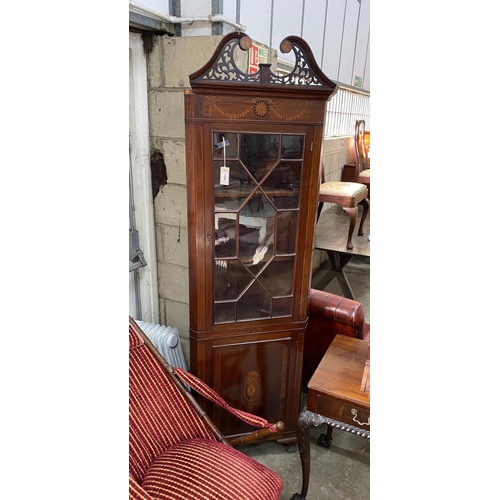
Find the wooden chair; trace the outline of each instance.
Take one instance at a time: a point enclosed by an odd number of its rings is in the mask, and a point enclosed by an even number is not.
[[[134,320],[129,317],[129,500],[275,500],[279,498],[283,485],[281,478],[273,471],[234,448],[284,429],[283,423],[279,422],[274,425],[259,417],[230,407],[218,394],[193,375],[179,368],[174,369],[166,362]],[[185,384],[202,396],[226,409],[248,424],[261,428],[252,434],[226,439],[207,416]]]
[[[355,124],[354,141],[355,160],[354,165],[350,164],[344,165],[341,180],[344,182],[353,182],[365,184],[368,189],[368,197],[370,200],[370,159],[368,155],[370,139],[370,132],[365,130],[365,120],[357,120]]]
[[[352,236],[357,220],[359,203],[363,206],[363,211],[359,226],[358,233],[359,237],[363,235],[363,225],[368,213],[369,209],[368,188],[364,184],[351,182],[333,181],[325,182],[324,164],[322,165],[321,174],[321,181],[319,193],[319,199],[317,216],[317,220],[319,220],[324,202],[325,203],[339,204],[350,217],[347,242],[347,249],[353,249]]]

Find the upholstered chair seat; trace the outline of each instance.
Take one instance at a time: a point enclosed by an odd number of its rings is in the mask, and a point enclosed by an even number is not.
[[[250,500],[269,500],[278,498],[282,488],[281,479],[273,472],[253,459],[227,445],[211,439],[198,438],[178,443],[162,452],[148,468],[142,482],[142,488],[154,498],[160,500],[209,500],[227,499]]]
[[[363,205],[363,211],[358,231],[358,235],[362,236],[364,234],[363,229],[364,222],[368,214],[369,209],[368,190],[367,186],[362,183],[334,181],[329,181],[320,183],[317,219],[319,220],[324,202],[328,203],[341,205],[343,210],[350,216],[346,249],[353,250],[352,237],[357,220],[358,212],[358,204]],[[322,179],[324,179],[324,167],[322,167]]]

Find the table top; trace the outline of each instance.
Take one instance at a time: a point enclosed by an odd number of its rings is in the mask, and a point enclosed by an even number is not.
[[[330,345],[308,384],[308,391],[311,398],[315,397],[318,393],[342,402],[354,404],[369,410],[370,404],[369,381],[370,349],[369,342],[339,334],[338,333]]]

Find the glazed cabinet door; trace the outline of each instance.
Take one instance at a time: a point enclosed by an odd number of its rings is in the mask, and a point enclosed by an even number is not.
[[[311,127],[283,127],[287,131],[270,132],[245,130],[231,130],[226,124],[219,126],[211,124],[204,127],[207,146],[205,161],[211,168],[205,168],[205,182],[209,189],[205,217],[209,237],[206,252],[212,258],[207,264],[206,280],[209,297],[211,328],[217,330],[218,326],[281,318],[300,319],[295,297],[303,293],[302,270],[304,263],[304,237],[307,221],[303,206],[308,204],[308,187],[311,181],[307,166],[307,144],[311,142]]]

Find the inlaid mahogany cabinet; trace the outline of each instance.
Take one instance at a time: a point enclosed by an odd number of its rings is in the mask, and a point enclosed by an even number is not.
[[[284,76],[274,74],[270,64],[260,64],[257,72],[248,74],[236,64],[253,43],[247,35],[235,32],[225,36],[206,65],[190,76],[191,89],[185,92],[190,308],[190,370],[211,386],[231,405],[275,422],[282,420],[286,425],[279,441],[291,443],[296,440],[295,428],[300,409],[301,383],[304,334],[308,319],[308,301],[315,220],[318,201],[319,173],[326,102],[336,89],[336,84],[327,78],[318,67],[308,45],[300,37],[290,36],[283,40],[280,50],[285,53],[293,50],[296,62],[293,71]],[[207,403],[205,410],[225,435],[244,435],[251,430],[246,424]]]

